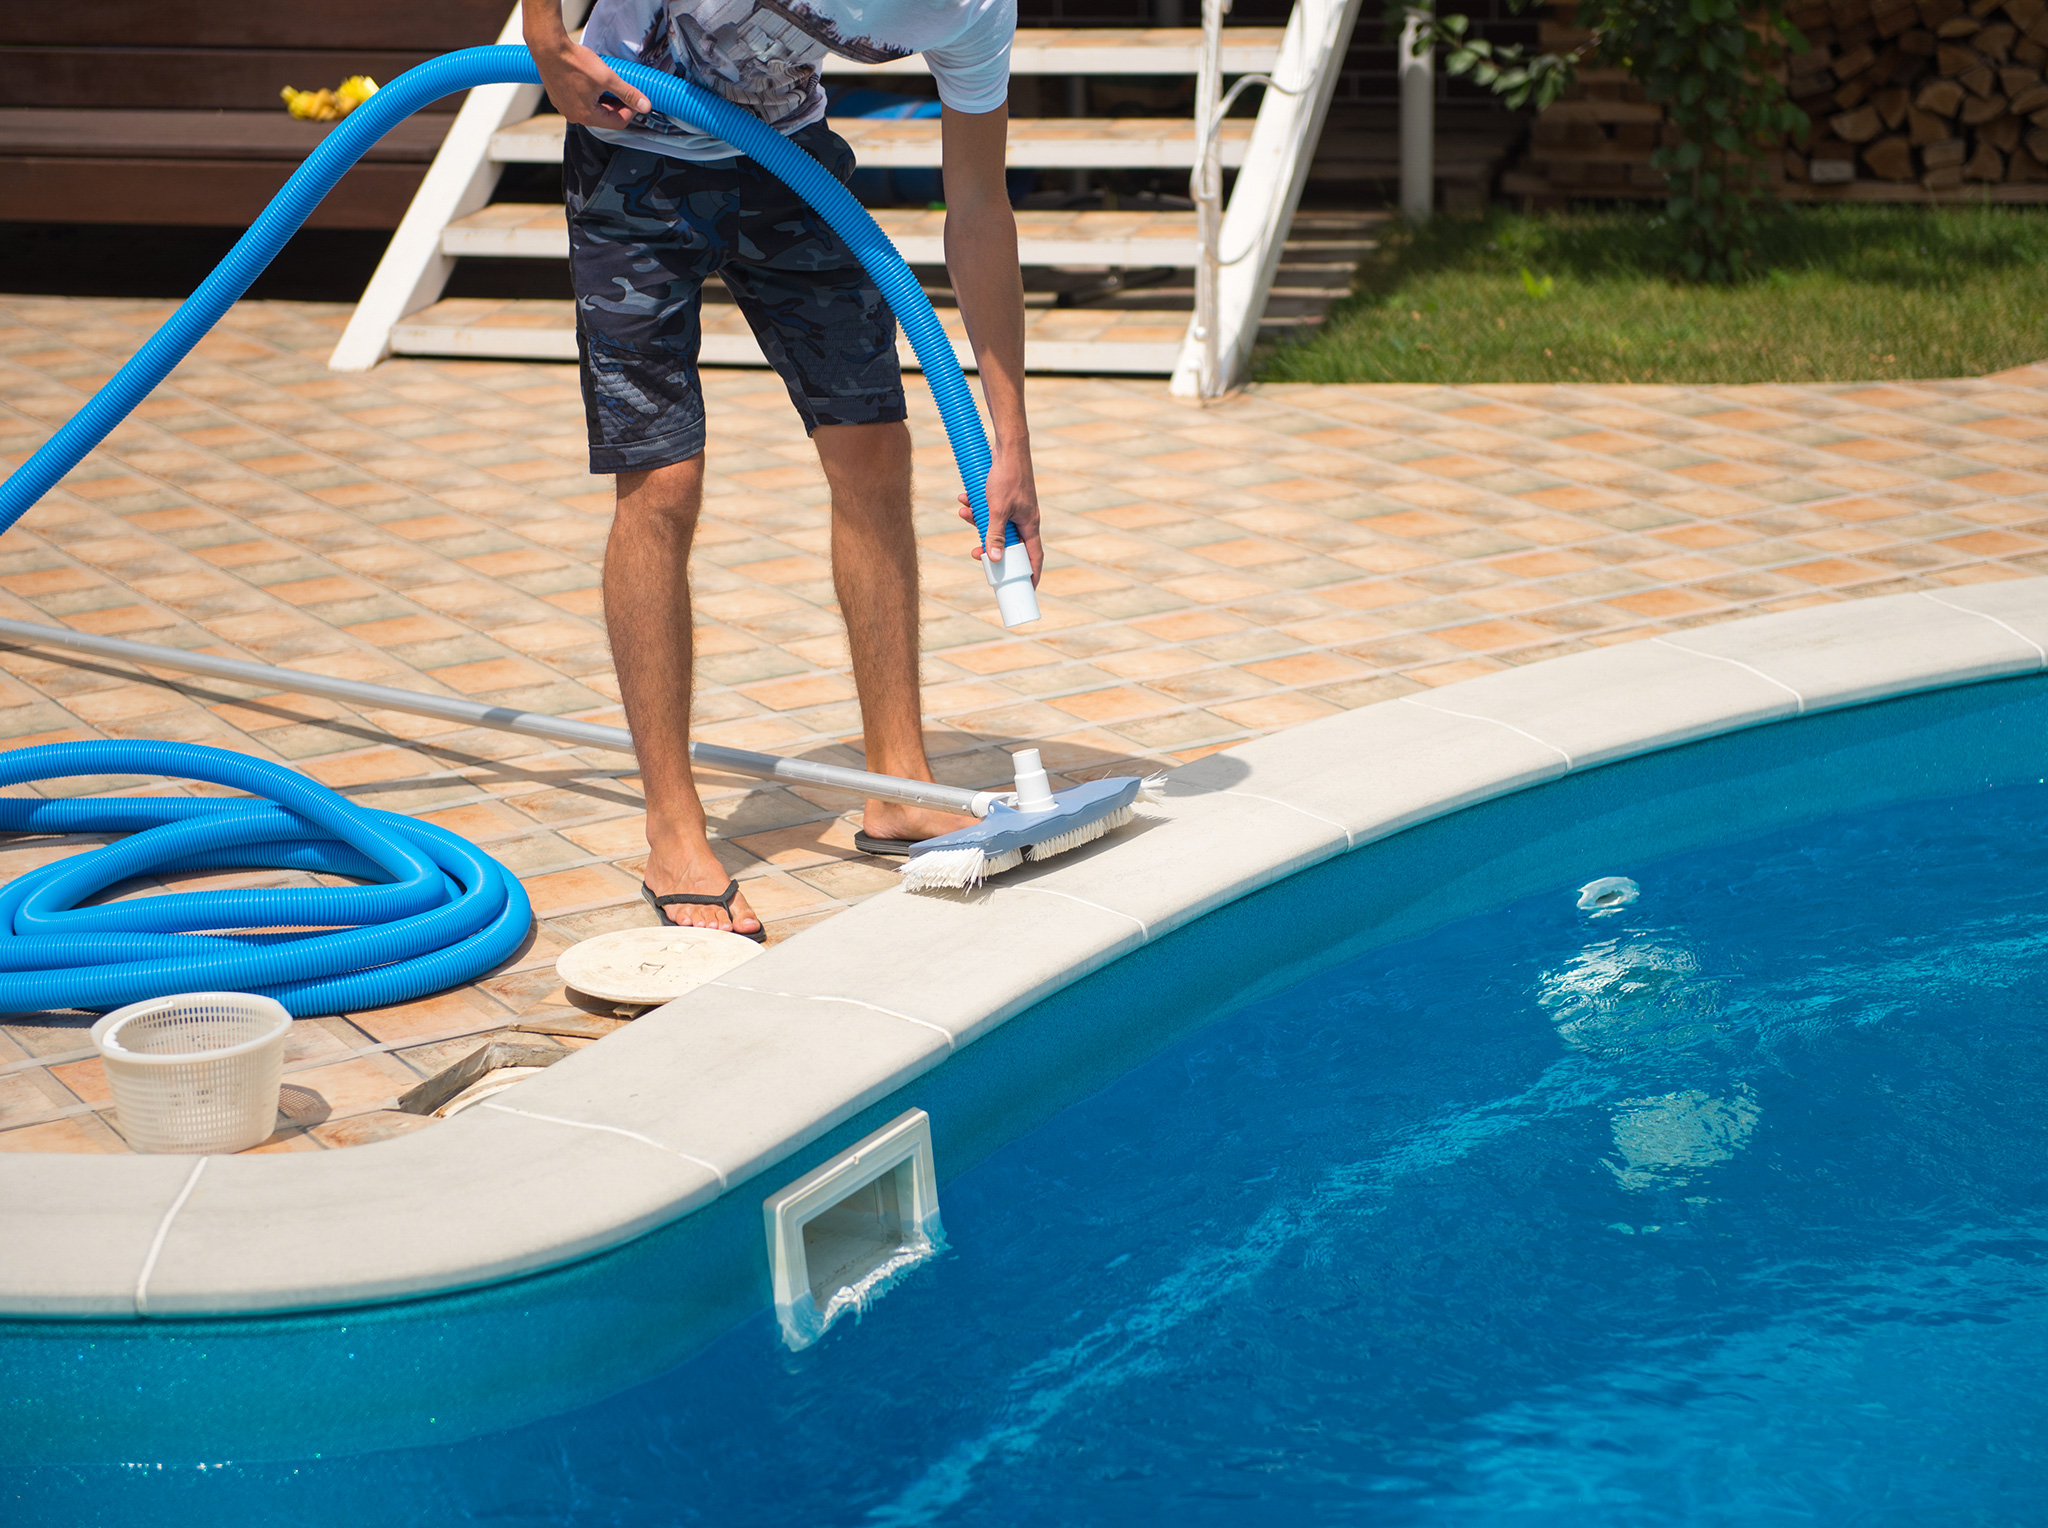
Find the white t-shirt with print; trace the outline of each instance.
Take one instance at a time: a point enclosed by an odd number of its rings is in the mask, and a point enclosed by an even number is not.
[[[923,53],[942,102],[953,110],[977,114],[995,110],[1007,100],[1011,45],[1016,23],[1016,0],[597,0],[582,38],[584,45],[603,55],[631,60],[678,75],[746,108],[788,135],[824,118],[827,107],[819,66],[827,52],[867,64]],[[604,140],[690,160],[711,161],[733,157],[731,146],[655,112],[638,118],[631,129],[592,129]]]

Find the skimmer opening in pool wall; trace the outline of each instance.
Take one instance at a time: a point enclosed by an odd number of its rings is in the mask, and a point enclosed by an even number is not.
[[[775,1306],[784,1342],[793,1350],[808,1347],[844,1314],[860,1314],[904,1275],[944,1250],[929,1116],[914,1109],[769,1198],[764,1205]]]

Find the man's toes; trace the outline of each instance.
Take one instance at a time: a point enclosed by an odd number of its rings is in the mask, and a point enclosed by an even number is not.
[[[670,922],[675,926],[692,928],[705,927],[716,929],[722,927],[718,909],[699,905],[683,904],[672,905],[664,910]]]

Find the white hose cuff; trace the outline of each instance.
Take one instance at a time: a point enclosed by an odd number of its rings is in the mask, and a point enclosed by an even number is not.
[[[1007,546],[1000,561],[983,557],[986,575],[996,594],[1001,618],[1006,628],[1040,619],[1040,612],[1032,582],[1029,556],[1025,547],[1020,543]]]

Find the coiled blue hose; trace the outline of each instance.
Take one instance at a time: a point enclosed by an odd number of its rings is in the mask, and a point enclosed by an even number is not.
[[[200,287],[68,423],[0,486],[0,532],[4,532],[127,416],[233,305],[349,168],[400,120],[443,96],[488,83],[540,83],[539,71],[524,46],[498,45],[459,50],[407,70],[378,90],[332,129]],[[812,205],[860,259],[905,330],[935,399],[983,542],[988,532],[986,481],[993,461],[970,390],[943,328],[910,269],[869,214],[823,165],[747,111],[683,80],[630,61],[606,59],[618,75],[642,91],[659,111],[712,133],[768,169]],[[1019,545],[1020,535],[1011,523],[1005,541]]]
[[[497,965],[521,945],[532,919],[529,901],[515,877],[456,836],[422,822],[356,806],[299,774],[222,750],[168,742],[91,742],[34,747],[0,755],[0,786],[71,775],[149,774],[209,781],[268,800],[164,798],[56,801],[0,797],[0,831],[129,833],[119,844],[34,871],[0,889],[0,964],[10,1008],[106,1008],[179,991],[221,989],[270,994],[296,1015],[332,1014],[402,1002],[464,982]],[[541,83],[525,47],[492,45],[450,53],[396,76],[332,129],[207,279],[80,411],[0,486],[0,533],[8,529],[140,403],[245,292],[344,173],[397,122],[440,97],[488,83]],[[823,165],[743,109],[668,74],[612,58],[610,65],[665,113],[716,135],[771,171],[817,209],[860,259],[904,328],[936,401],[982,539],[987,539],[990,450],[961,366],[919,283],[872,218]],[[380,883],[362,887],[187,893],[80,909],[76,903],[130,875],[258,865],[332,872]],[[341,930],[310,935],[198,935],[190,930],[295,926]]]
[[[202,780],[269,799],[139,797],[56,800],[0,796],[0,830],[46,833],[119,832],[130,836],[104,848],[38,868],[0,888],[0,968],[10,1009],[107,1008],[182,991],[235,990],[270,995],[297,1016],[351,1012],[403,1002],[471,980],[512,956],[526,938],[533,914],[523,887],[497,861],[440,827],[354,804],[295,771],[223,750],[171,742],[91,741],[37,746],[0,754],[0,787],[59,777],[143,774]],[[330,872],[380,882],[369,886],[187,892],[81,908],[76,904],[128,876],[256,866]],[[204,935],[189,930],[295,928],[332,932]]]

